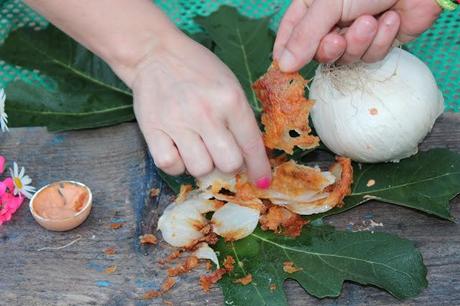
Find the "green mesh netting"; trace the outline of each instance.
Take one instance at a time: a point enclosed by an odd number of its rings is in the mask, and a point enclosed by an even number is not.
[[[446,111],[460,112],[460,85],[458,81],[458,76],[460,72],[460,9],[453,12],[444,12],[433,27],[416,40],[408,45],[410,51],[427,63],[433,72],[445,97]],[[287,0],[194,0],[184,1],[158,0],[157,5],[182,29],[191,32],[197,32],[201,29],[193,22],[193,18],[198,15],[208,15],[217,9],[220,5],[225,4],[237,7],[242,14],[255,18],[275,14],[271,24],[272,30],[276,29],[284,12],[291,1]],[[47,24],[45,20],[30,9],[20,0],[0,0],[0,45],[10,31],[26,26],[39,30]],[[19,79],[39,85],[46,83],[38,71],[30,71],[17,66],[12,66],[0,60],[0,87],[4,87],[13,80]]]

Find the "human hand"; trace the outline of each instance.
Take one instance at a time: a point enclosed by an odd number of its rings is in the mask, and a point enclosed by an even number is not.
[[[180,33],[169,35],[169,43],[162,44],[150,53],[138,66],[132,80],[127,80],[134,93],[134,111],[156,165],[170,175],[178,175],[186,170],[195,177],[203,176],[213,170],[214,166],[224,172],[232,172],[239,169],[244,163],[252,180],[261,188],[268,187],[271,177],[271,170],[259,128],[241,86],[233,74],[212,52]]]
[[[381,0],[377,1],[361,0],[294,0],[291,4],[283,18],[278,31],[274,49],[274,58],[278,60],[282,71],[294,71],[299,69],[314,58],[323,63],[337,62],[347,64],[361,60],[365,62],[373,62],[384,58],[396,39],[402,43],[413,40],[431,26],[440,14],[441,9],[435,0]]]

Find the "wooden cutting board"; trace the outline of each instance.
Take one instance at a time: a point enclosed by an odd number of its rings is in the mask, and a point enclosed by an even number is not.
[[[0,226],[0,305],[7,305],[165,305],[163,301],[171,301],[175,305],[223,305],[223,295],[217,286],[208,295],[199,288],[198,278],[205,270],[198,270],[180,277],[174,289],[159,299],[147,301],[139,300],[144,292],[159,288],[167,273],[156,263],[172,251],[165,243],[155,246],[141,246],[138,241],[138,235],[154,232],[159,214],[169,202],[172,194],[159,178],[147,153],[145,145],[136,124],[132,123],[102,129],[52,134],[41,128],[12,129],[9,134],[0,134],[0,154],[25,166],[36,188],[61,179],[78,180],[90,186],[94,195],[93,209],[88,220],[78,228],[70,232],[60,233],[46,231],[33,220],[26,201],[9,223]],[[379,289],[346,282],[342,295],[337,299],[319,300],[308,295],[293,281],[287,282],[285,287],[291,305],[454,305],[460,302],[460,225],[441,220],[412,210],[387,204],[372,202],[340,215],[328,218],[327,222],[343,230],[364,229],[370,220],[383,225],[372,229],[395,234],[414,241],[423,254],[428,270],[429,287],[416,299],[401,302]],[[447,113],[438,122],[421,148],[446,147],[460,153],[460,115]],[[460,218],[460,197],[452,201],[453,216]],[[161,195],[153,199],[147,196],[150,188],[161,188]],[[105,269],[114,265],[118,268],[113,274],[105,274]],[[106,248],[113,248],[116,252],[113,256],[104,253]],[[112,230],[111,223],[122,223],[122,228]],[[73,241],[73,245],[57,249]]]

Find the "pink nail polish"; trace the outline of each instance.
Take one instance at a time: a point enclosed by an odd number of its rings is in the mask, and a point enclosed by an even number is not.
[[[256,181],[256,186],[261,189],[268,189],[270,186],[271,182],[270,178],[266,177],[264,177]]]

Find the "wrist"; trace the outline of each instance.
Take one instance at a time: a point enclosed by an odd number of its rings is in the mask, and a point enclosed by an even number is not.
[[[175,44],[184,34],[168,21],[167,23],[158,28],[158,24],[154,27],[146,27],[144,31],[139,31],[129,37],[117,37],[109,44],[107,49],[100,52],[103,58],[111,67],[118,76],[130,87],[131,87],[138,70],[141,65],[151,57],[161,53],[175,45]]]

